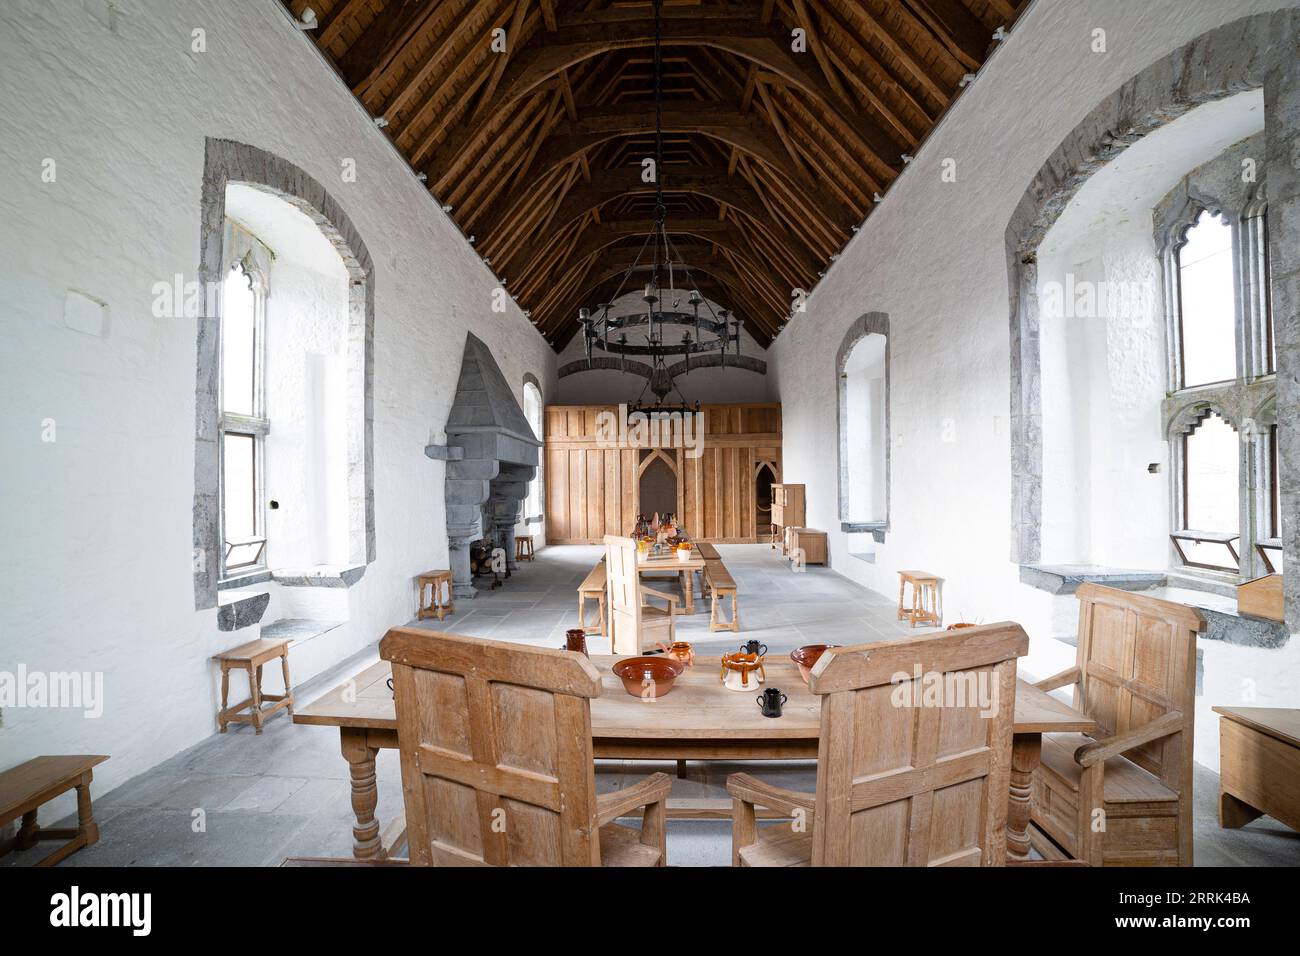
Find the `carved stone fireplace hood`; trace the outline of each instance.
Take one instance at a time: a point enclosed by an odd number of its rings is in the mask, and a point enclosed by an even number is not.
[[[514,530],[530,481],[535,477],[541,446],[489,348],[472,333],[468,333],[455,397],[446,426],[447,450],[428,448],[427,455],[447,458],[445,489],[447,529],[455,594],[468,599],[475,595],[470,568],[469,544],[483,538],[491,538],[504,550],[508,568],[514,569]]]

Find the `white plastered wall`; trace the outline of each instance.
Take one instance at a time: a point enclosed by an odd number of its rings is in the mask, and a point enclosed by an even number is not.
[[[104,675],[104,714],[96,720],[70,709],[5,708],[0,729],[0,769],[41,753],[106,753],[113,758],[95,771],[98,794],[215,732],[217,677],[210,655],[256,635],[256,628],[220,633],[215,610],[195,612],[191,563],[194,474],[196,322],[152,315],[155,282],[197,278],[205,136],[246,142],[297,165],[321,183],[346,211],[372,256],[376,283],[374,357],[374,484],[377,556],[359,583],[347,590],[308,589],[334,601],[320,616],[343,614],[347,623],[290,653],[296,684],[360,649],[415,613],[415,574],[447,564],[443,495],[444,465],[423,455],[425,445],[442,441],[467,330],[486,341],[520,398],[525,373],[534,373],[547,394],[555,394],[555,355],[513,303],[503,315],[491,310],[494,277],[310,44],[273,2],[213,0],[10,0],[0,6],[0,55],[7,92],[0,113],[0,368],[5,398],[0,430],[0,581],[0,670],[87,671]],[[68,289],[106,303],[106,323],[91,332],[71,328],[63,315]],[[203,30],[207,52],[194,52],[194,30]],[[355,183],[341,175],[346,159],[355,160]]]
[[[898,179],[769,351],[770,373],[783,409],[785,481],[807,485],[807,524],[827,530],[834,569],[885,595],[896,593],[898,568],[922,568],[945,577],[944,606],[950,620],[1019,620],[1032,637],[1025,671],[1042,677],[1072,663],[1074,649],[1051,638],[1063,629],[1052,596],[1019,583],[1019,568],[1010,561],[1009,316],[1005,230],[1025,190],[1048,156],[1102,99],[1155,60],[1219,25],[1251,14],[1295,5],[1257,0],[1224,4],[1210,0],[1093,0],[1089,3],[1037,0]],[[838,531],[834,359],[848,329],[864,312],[887,312],[890,321],[891,431],[890,529],[871,563],[849,555],[849,536]],[[1198,759],[1217,751],[1217,737],[1210,724],[1199,731]],[[1107,53],[1091,52],[1095,29],[1107,31]],[[956,183],[940,179],[946,158],[956,160]],[[1219,648],[1205,651],[1206,695],[1210,693],[1208,669]],[[1294,651],[1282,668],[1295,688]]]

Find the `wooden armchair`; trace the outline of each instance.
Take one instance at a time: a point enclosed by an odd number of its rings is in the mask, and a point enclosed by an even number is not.
[[[1016,659],[1027,651],[1028,638],[1018,624],[1002,623],[889,642],[833,649],[825,653],[811,672],[810,689],[823,697],[815,795],[773,786],[744,773],[729,776],[726,788],[733,798],[733,864],[744,866],[996,866],[1006,864],[1005,834],[1016,687]],[[756,805],[794,817],[794,823],[757,827]],[[952,690],[938,697],[925,689],[937,685]]]
[[[676,596],[652,589],[641,582],[638,570],[635,541],[628,537],[606,535],[604,541],[607,549],[606,568],[611,645],[613,654],[640,654],[655,647],[656,642],[672,643],[675,639],[675,618],[678,600]],[[662,609],[645,603],[648,597],[667,602],[667,609]]]
[[[381,657],[392,662],[401,767],[411,865],[567,866],[661,866],[666,864],[666,802],[673,782],[666,774],[656,773],[628,789],[596,796],[589,701],[601,693],[601,677],[584,654],[396,627],[380,641]],[[613,822],[644,807],[640,830]]]
[[[1192,774],[1196,651],[1195,636],[1206,628],[1201,613],[1190,607],[1130,592],[1085,583],[1078,588],[1079,617],[1076,665],[1035,685],[1048,691],[1072,685],[1074,706],[1099,724],[1096,738],[1079,734],[1048,734],[1043,737],[1041,763],[1034,776],[1031,843],[1046,856],[1058,849],[1091,865],[1192,865]]]

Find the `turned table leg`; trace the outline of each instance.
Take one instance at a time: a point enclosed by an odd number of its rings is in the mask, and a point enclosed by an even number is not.
[[[378,798],[376,778],[376,758],[378,750],[368,745],[365,732],[348,728],[341,728],[341,749],[344,757],[349,763],[351,779],[351,801],[356,820],[353,827],[354,843],[353,856],[360,859],[384,859],[386,855],[380,837],[380,827],[375,814]]]
[[[1009,798],[1006,830],[1008,858],[1012,860],[1025,860],[1029,858],[1030,844],[1028,833],[1032,814],[1032,787],[1034,771],[1040,763],[1041,751],[1041,733],[1014,734],[1011,759]]]

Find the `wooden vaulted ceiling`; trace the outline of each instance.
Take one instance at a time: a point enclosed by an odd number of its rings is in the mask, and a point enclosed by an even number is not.
[[[296,18],[313,9],[319,26],[308,33],[425,182],[557,350],[578,330],[577,309],[608,301],[637,255],[651,223],[655,187],[642,181],[642,159],[654,156],[653,6],[643,0],[282,0]],[[1009,27],[1028,0],[665,0],[662,8],[664,184],[669,233],[705,295],[734,311],[761,344],[768,344],[789,314],[793,290],[812,287],[954,98],[965,76],[982,65],[999,26]],[[493,33],[505,29],[506,52],[492,50]],[[804,31],[806,50],[793,51],[795,29]]]

